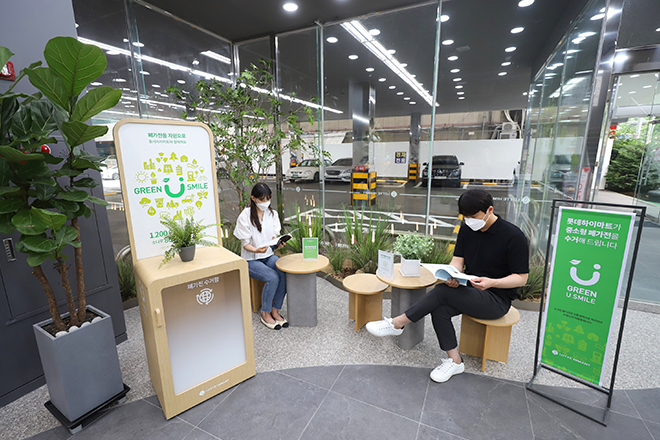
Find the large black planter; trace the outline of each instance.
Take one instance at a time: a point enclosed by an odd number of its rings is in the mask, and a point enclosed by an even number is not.
[[[76,420],[124,391],[111,317],[98,309],[88,305],[86,309],[99,315],[102,319],[56,338],[41,328],[53,322],[50,319],[33,325],[35,336],[52,404],[70,421]]]

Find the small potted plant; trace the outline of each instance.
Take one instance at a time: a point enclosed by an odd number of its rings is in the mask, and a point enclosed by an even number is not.
[[[218,246],[217,242],[211,242],[205,238],[212,238],[217,240],[217,238],[203,233],[204,230],[213,226],[218,226],[215,224],[203,225],[191,217],[181,221],[168,218],[161,219],[161,224],[167,227],[168,231],[167,239],[172,245],[165,253],[164,259],[159,267],[161,267],[168,262],[173,259],[177,253],[180,257],[181,261],[188,262],[194,260],[196,245],[211,246]]]
[[[408,277],[416,277],[420,276],[420,267],[421,259],[430,253],[433,249],[434,243],[432,238],[410,233],[397,236],[393,247],[394,253],[401,255],[401,264],[400,271],[403,276]]]

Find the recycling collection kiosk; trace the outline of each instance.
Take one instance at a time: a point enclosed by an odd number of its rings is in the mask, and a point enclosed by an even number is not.
[[[177,257],[161,267],[165,251],[169,248],[167,229],[159,221],[165,217],[180,221],[190,217],[205,224],[218,224],[204,232],[220,238],[221,234],[213,136],[207,125],[196,122],[125,119],[115,125],[114,134],[145,343],[151,379],[166,418],[170,418],[255,375],[255,367],[250,303],[248,266],[246,261],[222,247],[198,247],[193,261],[184,263]]]

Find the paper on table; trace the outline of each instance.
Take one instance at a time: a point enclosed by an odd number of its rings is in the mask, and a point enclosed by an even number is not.
[[[454,267],[450,265],[446,264],[437,264],[421,263],[421,265],[430,271],[436,278],[441,280],[446,281],[451,278],[456,279],[461,285],[466,286],[468,281],[474,278],[479,278],[474,275],[470,275],[460,272]]]

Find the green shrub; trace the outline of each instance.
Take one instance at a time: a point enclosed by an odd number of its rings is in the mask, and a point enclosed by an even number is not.
[[[136,297],[137,293],[133,265],[130,258],[123,259],[121,258],[116,261],[119,284],[120,293],[123,301]]]
[[[372,210],[368,211],[368,219],[365,218],[365,211],[350,210],[345,208],[344,215],[346,226],[346,240],[350,245],[348,257],[352,262],[355,267],[360,269],[365,273],[376,273],[378,265],[378,250],[390,250],[392,245],[392,237],[387,231],[387,221],[379,215],[376,217]]]
[[[340,245],[340,243],[335,242],[325,244],[323,250],[328,258],[334,273],[341,273],[343,268],[344,262],[347,258],[349,253],[349,248]]]
[[[606,176],[607,187],[611,190],[625,192],[634,192],[638,182],[639,171],[646,148],[644,141],[640,139],[624,139],[620,138],[615,140],[611,159]],[[639,189],[643,193],[657,188],[659,184],[658,174],[656,170],[651,170],[647,173],[646,178]]]
[[[450,249],[450,243],[446,241],[439,240],[434,243],[432,250],[423,258],[423,263],[440,264],[449,264],[453,257],[453,249],[454,248]]]
[[[233,235],[234,226],[230,224],[223,225],[223,230],[226,230],[226,233],[222,240],[222,245],[223,247],[239,256],[241,255],[241,247],[242,249],[241,241]]]
[[[542,291],[545,265],[543,259],[539,259],[531,264],[527,282],[524,286],[518,288],[518,295],[520,300],[528,299],[540,295]]]
[[[434,250],[434,242],[432,238],[413,233],[406,233],[398,236],[394,242],[393,251],[398,254],[401,254],[402,258],[409,259],[420,259],[426,261],[426,257]]]
[[[320,243],[324,240],[325,236],[323,229],[323,223],[320,215],[314,215],[306,216],[299,213],[298,205],[295,204],[292,213],[288,214],[289,217],[293,217],[291,224],[291,228],[295,230],[291,238],[281,250],[282,254],[293,253],[302,253],[302,238],[317,237]],[[311,229],[311,236],[310,233],[310,227]]]

